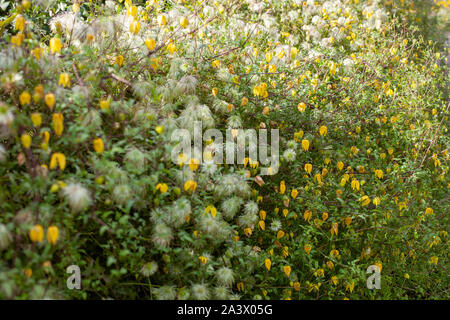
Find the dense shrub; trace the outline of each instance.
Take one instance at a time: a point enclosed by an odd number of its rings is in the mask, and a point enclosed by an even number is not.
[[[447,1],[370,0],[202,1],[53,1],[1,2],[0,39],[0,132],[3,143],[0,147],[0,297],[22,299],[58,298],[205,299],[448,299],[448,164],[449,160],[447,62],[440,31],[449,25]],[[237,129],[280,129],[280,161],[273,165],[274,175],[261,175],[261,165],[254,159],[245,159],[244,164],[222,165],[180,155],[178,164],[171,161],[173,130],[182,128],[193,132],[194,121],[201,121],[204,128],[231,129],[236,136],[243,133]],[[366,268],[376,264],[381,270],[381,290],[369,290],[366,286]],[[81,270],[82,290],[68,290],[66,267],[77,264]],[[219,141],[207,141],[209,151],[220,148]]]

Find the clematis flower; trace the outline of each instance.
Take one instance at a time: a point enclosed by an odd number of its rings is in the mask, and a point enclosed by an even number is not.
[[[98,138],[93,140],[93,146],[95,151],[100,154],[104,151],[104,144],[102,139],[100,138]]]
[[[30,104],[31,100],[31,96],[29,92],[27,91],[25,91],[20,94],[19,99],[20,104],[23,106]]]
[[[53,124],[53,128],[55,132],[55,133],[58,137],[61,136],[64,129],[64,124],[63,126],[64,119],[63,115],[60,113],[54,113],[52,117]]]
[[[57,52],[59,53],[61,50],[62,46],[61,42],[59,38],[51,38],[50,41],[49,46],[50,44],[50,50],[52,54],[53,54]]]
[[[59,236],[59,232],[57,226],[50,226],[47,231],[47,241],[53,245],[55,245],[57,242]]]
[[[52,111],[55,104],[55,97],[53,93],[48,93],[50,94],[46,94],[44,98],[45,103],[48,107]]]
[[[32,242],[42,242],[44,236],[44,232],[42,226],[38,224],[36,225],[30,229],[29,234],[29,236]]]
[[[302,142],[302,147],[304,151],[308,151],[309,149],[310,144],[309,140],[305,139],[303,139]]]
[[[66,159],[64,154],[60,153],[54,153],[51,158],[49,168],[52,169],[56,168],[57,166],[59,167],[61,171],[63,171],[66,165]]]
[[[59,77],[59,80],[58,85],[60,85],[64,87],[70,87],[71,83],[70,82],[70,77],[68,73],[61,73]]]

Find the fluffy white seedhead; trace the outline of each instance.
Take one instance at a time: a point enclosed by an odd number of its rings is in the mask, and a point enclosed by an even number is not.
[[[291,162],[295,160],[296,156],[296,152],[292,149],[288,149],[283,153],[283,157],[287,162]]]
[[[228,288],[223,286],[219,286],[214,288],[214,295],[216,299],[221,300],[227,300],[229,297],[229,293],[230,295]]]
[[[273,220],[270,226],[270,229],[275,232],[276,232],[281,229],[282,225],[282,224],[279,220],[275,219],[277,220]]]
[[[186,222],[186,218],[190,215],[191,211],[191,205],[189,201],[185,198],[181,198],[176,201],[173,204],[169,211],[171,224],[175,227],[179,227],[182,225]]]
[[[208,288],[206,285],[202,284],[194,284],[191,290],[193,298],[199,300],[206,300],[210,297],[210,293]]]
[[[124,159],[125,164],[128,170],[132,171],[141,172],[146,169],[147,160],[146,156],[143,152],[136,148],[132,148],[125,154]]]
[[[145,277],[148,277],[156,273],[158,269],[158,264],[154,261],[152,261],[147,263],[142,267],[141,272]]]
[[[229,219],[235,218],[234,217],[239,210],[240,206],[242,205],[243,201],[241,198],[235,196],[227,199],[222,202],[221,207],[224,217],[225,217]]]
[[[91,199],[89,191],[80,184],[78,183],[69,183],[63,190],[63,195],[67,200],[71,208],[72,212],[77,213],[86,210],[91,203]]]
[[[154,287],[153,292],[158,300],[174,300],[176,297],[176,291],[174,286],[170,285],[164,285],[159,288],[155,288]]]
[[[11,243],[13,239],[11,234],[7,228],[4,224],[0,224],[0,251],[1,251],[7,248]]]
[[[255,215],[257,214],[259,210],[258,205],[255,201],[249,201],[245,204],[244,208],[244,212],[247,214],[251,215]]]
[[[158,223],[160,224],[155,225],[153,231],[152,239],[158,246],[163,247],[168,247],[170,243],[173,238],[173,236],[171,228],[166,225],[162,223]]]
[[[219,284],[227,287],[231,287],[233,284],[235,279],[233,270],[227,267],[222,267],[216,271],[216,277],[218,281]]]
[[[113,190],[112,195],[114,202],[120,205],[124,205],[130,200],[132,196],[130,187],[125,184],[121,184],[123,185],[117,185]]]

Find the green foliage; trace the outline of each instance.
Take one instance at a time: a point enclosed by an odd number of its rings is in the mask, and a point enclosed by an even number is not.
[[[448,168],[448,66],[442,31],[448,26],[447,4],[442,1],[296,1],[137,1],[100,1],[36,1],[17,3],[0,1],[0,137],[0,298],[29,299],[258,299],[448,299]],[[172,134],[177,128],[192,130],[194,121],[201,121],[205,128],[230,129],[280,129],[280,163],[274,163],[275,175],[261,176],[261,165],[251,158],[245,164],[207,164],[188,158],[177,164],[172,161]],[[81,270],[82,290],[68,290],[66,267],[77,264]],[[368,290],[366,268],[376,264],[381,270],[381,290]],[[218,147],[215,140],[208,147]]]

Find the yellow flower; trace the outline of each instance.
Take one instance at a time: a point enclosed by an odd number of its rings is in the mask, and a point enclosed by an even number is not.
[[[353,190],[355,190],[359,191],[360,189],[360,182],[358,180],[354,179],[353,179],[351,183],[351,186]]]
[[[293,189],[291,192],[291,196],[294,200],[296,198],[298,194],[298,190],[297,189]]]
[[[184,190],[187,191],[194,192],[196,190],[197,186],[197,182],[196,182],[192,180],[189,180],[185,182],[184,186]]]
[[[334,222],[331,227],[331,235],[337,235],[338,233],[338,223],[336,222]]]
[[[282,182],[281,180],[280,187],[280,194],[284,194],[286,189],[285,183],[284,179]]]
[[[286,245],[284,248],[283,246],[282,253],[283,257],[285,258],[289,256],[289,249]]]
[[[134,20],[130,23],[130,32],[133,34],[137,35],[139,33],[141,26],[139,22],[140,21]]]
[[[11,43],[15,46],[21,46],[22,42],[24,41],[25,37],[23,33],[19,33],[11,37]]]
[[[352,217],[348,216],[349,217],[345,217],[344,222],[346,225],[347,226],[349,226],[350,225],[352,221]]]
[[[282,230],[279,230],[277,234],[277,239],[281,239],[285,234],[286,233]]]
[[[218,92],[218,88],[214,87],[212,90],[212,94],[213,96],[217,96]]]
[[[135,17],[137,16],[137,11],[138,11],[137,7],[133,5],[134,6],[129,6],[127,11],[128,15]]]
[[[21,141],[23,146],[27,149],[31,146],[32,139],[30,135],[27,133],[23,133],[21,136]]]
[[[266,212],[264,210],[260,210],[259,215],[261,220],[265,220],[266,216]]]
[[[309,254],[312,248],[312,246],[308,244],[307,243],[304,247],[304,251],[308,254]]]
[[[302,142],[302,147],[304,151],[308,151],[309,149],[310,144],[309,140],[305,139],[303,139]]]
[[[200,263],[201,262],[204,266],[207,262],[207,258],[203,256],[199,256]]]
[[[42,122],[42,117],[40,113],[32,113],[30,117],[31,117],[32,122],[34,126],[39,127],[41,126]]]
[[[110,100],[108,99],[104,99],[106,100],[101,100],[99,101],[99,105],[102,110],[106,110],[110,108]]]
[[[298,104],[297,108],[300,112],[304,112],[306,109],[306,104],[302,102]]]
[[[437,265],[438,261],[439,260],[437,256],[432,256],[430,259],[430,264],[434,264]]]
[[[98,138],[93,140],[93,146],[95,151],[100,154],[104,151],[104,144],[102,139],[100,138]]]
[[[319,130],[320,135],[322,136],[326,136],[327,132],[327,127],[325,126],[321,126]]]
[[[31,96],[29,92],[27,91],[25,91],[20,94],[19,99],[20,103],[22,106],[30,104],[31,100]]]
[[[241,106],[244,106],[248,104],[248,98],[244,97],[243,97],[241,101]]]
[[[41,225],[37,224],[32,228],[30,229],[29,234],[30,238],[32,242],[42,242],[44,235],[44,231]]]
[[[154,50],[156,46],[156,42],[155,39],[151,38],[147,38],[145,41],[145,43],[149,51],[153,51]]]
[[[328,269],[332,270],[334,267],[334,263],[331,261],[327,261],[326,264],[328,268]]]
[[[63,171],[66,165],[66,159],[64,154],[60,153],[54,153],[51,158],[50,163],[50,169],[53,169],[59,166],[60,170]]]
[[[312,165],[308,163],[309,164],[305,164],[304,168],[305,170],[308,174],[310,173],[312,169]]]
[[[70,78],[68,73],[62,73],[61,75],[60,73],[58,85],[62,85],[64,87],[69,86],[70,88]]]
[[[167,24],[167,19],[165,15],[160,15],[159,17],[158,15],[157,21],[158,19],[158,23],[161,27],[162,26]]]
[[[375,197],[373,200],[373,204],[376,206],[377,206],[381,203],[381,199],[379,197]]]
[[[330,251],[330,256],[334,258],[337,258],[339,255],[339,250],[334,249]]]
[[[57,226],[50,226],[47,231],[47,241],[53,245],[55,245],[56,244],[58,239],[59,233]]]
[[[298,142],[299,142],[299,139],[303,137],[304,133],[303,130],[299,130],[299,131],[294,133],[294,140]]]
[[[351,293],[353,292],[354,288],[354,282],[350,282],[352,283],[347,283],[345,286],[346,290],[350,292]]]
[[[294,282],[293,286],[295,291],[299,291],[300,289],[300,283],[298,282]]]
[[[425,214],[426,215],[431,215],[429,216],[433,215],[434,211],[433,209],[428,207],[427,209],[426,207]]]
[[[371,201],[370,198],[366,195],[360,198],[360,199],[362,206],[366,206],[366,205],[370,204]]]
[[[323,277],[324,275],[324,270],[321,268],[319,268],[316,272],[316,276],[319,277]]]
[[[322,215],[322,220],[325,221],[328,219],[329,214],[327,212],[323,212]]]
[[[270,271],[271,267],[272,264],[270,259],[266,258],[268,259],[265,259],[265,267],[268,268],[266,269]]]
[[[161,191],[159,192],[164,193],[168,191],[168,187],[167,184],[163,183],[159,183],[157,184],[155,189]]]
[[[95,40],[95,38],[93,34],[89,33],[86,35],[86,40],[89,42],[91,42]]]
[[[284,265],[283,270],[287,277],[289,277],[291,272],[291,267],[289,266],[285,266]]]
[[[317,173],[314,177],[315,182],[316,181],[320,184],[322,184],[322,175],[318,173],[318,175]]]
[[[312,216],[312,211],[310,210],[306,210],[304,213],[303,218],[304,216],[304,220],[309,222]]]
[[[161,135],[164,130],[164,126],[156,126],[155,129],[156,132]]]
[[[244,291],[244,284],[243,282],[239,282],[238,284],[237,282],[237,290],[240,291]]]
[[[50,44],[50,50],[53,55],[56,52],[60,53],[62,46],[61,42],[59,38],[51,38],[50,41],[49,46]]]
[[[30,268],[26,268],[25,270],[24,268],[24,272],[27,278],[30,278],[32,275],[32,269]]]
[[[50,138],[50,133],[48,131],[44,131],[41,133],[41,137],[42,136],[45,143],[48,143]]]
[[[217,214],[217,209],[212,205],[208,205],[205,210],[206,213],[209,213],[215,218]]]
[[[23,15],[19,14],[20,15],[17,15],[15,23],[15,29],[21,31],[19,32],[23,32],[25,28],[26,20]]]
[[[31,51],[31,54],[34,55],[35,59],[38,61],[39,61],[43,53],[43,49],[39,47],[37,47]]]
[[[341,161],[340,160],[337,164],[337,167],[340,172],[343,168],[344,166],[344,163]]]
[[[44,99],[45,103],[48,107],[51,111],[52,110],[55,104],[55,97],[53,93],[50,93],[46,94]]]
[[[261,220],[260,220],[258,224],[258,225],[260,228],[260,229],[264,231],[265,229],[265,221]]]
[[[52,117],[53,123],[53,128],[57,136],[61,136],[63,131],[64,127],[63,123],[64,119],[63,115],[60,113],[54,113]]]
[[[187,18],[183,17],[181,17],[180,20],[180,25],[182,28],[186,28],[188,26],[189,22]]]
[[[246,228],[245,227],[244,232],[248,238],[249,237],[252,235],[252,229],[250,228]]]
[[[124,57],[122,55],[118,55],[117,57],[116,55],[115,62],[120,68],[123,64],[124,62]]]
[[[383,171],[381,170],[375,170],[375,176],[380,179],[384,178],[383,177]]]
[[[72,6],[72,11],[75,13],[79,12],[80,8],[80,4],[75,2],[74,2]]]
[[[338,280],[337,276],[332,276],[331,279],[332,283],[336,286],[338,284]]]
[[[215,68],[219,68],[221,63],[220,60],[213,60],[212,63],[212,67]]]

